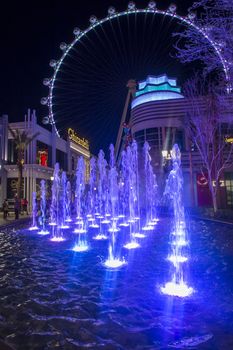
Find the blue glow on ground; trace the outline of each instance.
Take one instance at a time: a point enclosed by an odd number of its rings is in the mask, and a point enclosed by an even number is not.
[[[145,231],[150,231],[154,230],[154,226],[150,225],[147,225],[143,227],[142,230]]]
[[[118,259],[109,259],[105,261],[104,264],[105,267],[110,268],[116,269],[121,267],[127,264],[126,263],[126,262],[123,258],[122,260]]]
[[[34,231],[39,229],[37,226],[33,226],[29,228],[29,231]]]
[[[121,231],[120,230],[120,229],[116,227],[112,227],[108,229],[108,232],[112,233],[117,232]]]
[[[186,262],[188,260],[187,257],[181,256],[177,256],[173,255],[175,256],[170,256],[169,255],[168,260],[174,264],[175,265],[179,264],[180,263]]]
[[[65,240],[65,238],[61,237],[52,237],[50,240],[53,242],[64,242]]]
[[[129,227],[131,225],[128,223],[120,223],[119,226],[124,227]]]
[[[103,224],[110,224],[111,221],[109,220],[104,220],[100,222]]]
[[[97,224],[92,224],[88,226],[91,228],[99,228],[99,225]]]
[[[84,224],[83,220],[79,220],[74,223],[77,225],[83,225]]]
[[[192,295],[194,291],[193,288],[187,286],[185,283],[177,284],[173,282],[167,282],[165,286],[161,288],[161,292],[164,294],[171,296],[174,296],[182,298],[191,296]]]
[[[171,242],[172,245],[181,246],[179,247],[184,247],[188,245],[188,242],[182,239],[179,239],[179,240]]]
[[[146,235],[141,233],[132,233],[132,236],[135,238],[140,238],[141,239],[146,237]]]
[[[140,244],[136,242],[130,242],[126,244],[125,243],[124,248],[131,250],[131,249],[135,249],[140,247]]]
[[[50,221],[49,226],[55,226],[58,225],[54,222],[51,222]]]
[[[33,313],[37,316],[39,301],[40,309],[40,322],[31,322],[33,333],[39,333],[42,321],[47,328],[48,317],[47,306],[52,317],[63,317],[58,331],[78,343],[80,339],[79,331],[68,324],[73,319],[82,322],[88,311],[88,320],[83,327],[86,333],[90,333],[94,324],[98,331],[93,336],[94,344],[116,347],[116,341],[122,349],[127,349],[130,335],[130,343],[136,348],[137,344],[143,349],[169,349],[208,348],[231,349],[233,319],[231,314],[233,283],[231,275],[232,255],[232,226],[192,220],[186,224],[190,228],[191,253],[187,262],[181,264],[185,266],[189,265],[190,272],[183,283],[175,283],[169,271],[174,265],[166,260],[167,254],[172,253],[172,245],[168,245],[170,218],[161,218],[156,228],[159,234],[148,234],[140,243],[142,248],[133,250],[122,249],[124,244],[129,242],[129,229],[125,228],[115,235],[116,243],[115,259],[108,259],[108,241],[92,240],[99,231],[88,230],[87,237],[91,242],[91,250],[80,249],[76,252],[71,250],[77,237],[67,229],[64,233],[65,242],[53,243],[45,236],[40,237],[36,231],[28,235],[28,230],[22,231],[1,233],[0,237],[2,260],[7,263],[4,269],[7,273],[0,281],[1,288],[6,288],[6,303],[1,304],[0,309],[5,315],[4,324],[0,325],[1,329],[9,327],[9,334],[19,334],[22,326],[26,325],[27,319],[18,321],[22,313],[22,309],[17,307],[8,317],[7,311],[13,295],[16,305],[23,304],[23,312],[28,315]],[[43,336],[37,340],[41,348],[46,348],[51,340],[56,341],[56,335],[52,335],[48,338]],[[30,281],[22,272],[25,267],[26,263],[33,277]],[[28,294],[24,292],[26,282],[30,292],[30,305],[27,304]],[[30,340],[25,337],[25,348],[30,348]],[[59,299],[54,301],[51,290],[59,295]],[[105,333],[105,339],[99,339],[99,333]],[[12,264],[12,258],[17,258],[18,264]],[[17,347],[18,337],[11,343]],[[105,226],[104,234],[110,237]],[[24,261],[25,256],[30,256],[30,260]],[[64,322],[68,323],[64,331]],[[67,340],[65,347],[70,347]],[[14,236],[19,244],[15,244]],[[217,327],[221,322],[221,330]],[[93,343],[88,341],[91,348]]]
[[[85,252],[89,250],[89,246],[85,244],[76,244],[72,249],[72,251],[77,252]]]
[[[108,238],[106,235],[102,234],[98,234],[98,235],[93,237],[93,239],[98,240],[107,240]]]
[[[50,234],[50,232],[46,230],[47,231],[39,231],[38,234],[41,235],[46,235]]]
[[[87,230],[81,228],[79,229],[75,228],[73,232],[73,233],[78,234],[83,234],[87,233]]]
[[[72,222],[72,220],[73,219],[69,218],[64,221],[68,222]]]

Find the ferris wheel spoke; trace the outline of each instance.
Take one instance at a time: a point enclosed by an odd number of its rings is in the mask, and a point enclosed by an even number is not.
[[[113,104],[114,98],[118,97],[118,109],[120,114],[120,106],[124,105],[124,92],[119,92],[123,83],[131,77],[144,74],[145,70],[172,69],[171,61],[164,64],[164,58],[172,47],[170,42],[165,39],[171,34],[174,23],[181,28],[188,26],[198,33],[201,39],[207,41],[215,54],[219,57],[219,61],[227,79],[229,70],[228,62],[223,56],[217,44],[204,29],[198,26],[193,13],[189,13],[187,17],[179,16],[174,5],[170,5],[166,11],[157,9],[155,3],[151,2],[146,9],[137,9],[134,4],[130,3],[127,10],[117,13],[114,8],[109,9],[107,17],[99,20],[91,15],[89,27],[81,32],[77,27],[74,31],[74,40],[69,44],[61,43],[62,57],[58,60],[51,60],[50,64],[54,71],[51,78],[44,81],[49,90],[49,96],[41,99],[42,104],[48,107],[50,123],[59,123],[66,120],[71,120],[76,111],[87,121],[88,116],[84,117],[86,112],[90,114],[95,111],[95,115],[102,121],[106,112],[113,116]],[[146,45],[147,40],[142,39],[150,36],[151,41],[150,45]],[[85,103],[85,96],[88,96],[88,107]]]

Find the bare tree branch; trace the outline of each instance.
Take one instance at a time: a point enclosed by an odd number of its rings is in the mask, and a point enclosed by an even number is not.
[[[227,66],[228,71],[227,72],[228,79],[225,83],[229,85],[229,79],[232,80],[233,76],[233,1],[229,0],[198,0],[191,6],[190,11],[198,13],[194,23],[205,32],[205,37],[193,27],[188,25],[180,32],[173,33],[173,35],[177,40],[174,46],[176,50],[176,57],[180,62],[185,63],[196,61],[201,61],[204,66],[204,73],[208,74],[213,71],[218,74],[220,80],[226,78],[226,73],[223,69],[223,64]],[[214,49],[212,43],[214,43],[218,51]],[[220,54],[223,60],[220,59]]]
[[[227,135],[233,135],[233,112],[232,97],[225,95],[225,90],[204,79],[196,74],[195,77],[186,82],[184,89],[184,93],[189,100],[189,108],[186,115],[185,126],[189,137],[196,147],[201,157],[202,163],[202,172],[207,173],[208,177],[209,188],[211,192],[213,202],[214,210],[217,211],[217,198],[219,187],[219,181],[221,180],[224,170],[233,166],[233,143],[227,143],[226,140]]]

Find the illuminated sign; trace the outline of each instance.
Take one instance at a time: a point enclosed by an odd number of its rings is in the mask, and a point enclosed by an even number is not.
[[[89,144],[88,140],[87,140],[83,138],[78,137],[74,130],[70,128],[68,130],[68,136],[70,140],[88,150],[89,150]]]
[[[233,137],[226,137],[225,140],[226,143],[230,143],[233,144]]]
[[[90,158],[90,153],[89,151],[82,148],[78,145],[74,144],[72,144],[70,145],[71,149],[72,149],[76,151],[86,157]]]
[[[198,174],[197,177],[197,184],[200,186],[206,186],[208,185],[207,174],[206,175]]]

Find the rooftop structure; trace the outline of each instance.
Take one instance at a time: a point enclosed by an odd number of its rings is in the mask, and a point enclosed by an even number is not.
[[[136,94],[131,106],[133,108],[140,105],[148,102],[155,101],[175,99],[181,99],[185,97],[181,93],[181,87],[177,86],[177,82],[176,78],[168,78],[166,74],[159,76],[148,76],[145,80],[138,83],[138,89],[136,92]]]

